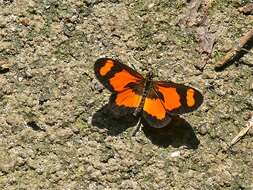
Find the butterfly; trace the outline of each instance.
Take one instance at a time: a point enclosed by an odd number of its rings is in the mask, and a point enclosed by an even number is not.
[[[110,58],[99,58],[94,65],[94,70],[96,77],[108,90],[112,92],[109,103],[114,110],[116,112],[124,114],[129,113],[143,118],[147,124],[155,128],[163,128],[171,122],[173,115],[181,114],[194,111],[203,103],[203,95],[197,90],[191,87],[169,81],[154,81],[152,72],[148,72],[145,77],[144,77],[132,68],[122,63],[118,60]]]

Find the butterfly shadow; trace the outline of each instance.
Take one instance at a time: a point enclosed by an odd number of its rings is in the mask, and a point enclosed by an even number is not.
[[[133,116],[128,114],[129,115],[123,115],[125,114],[119,115],[115,115],[112,111],[109,104],[108,104],[104,106],[95,113],[92,118],[92,125],[102,129],[106,128],[107,130],[107,134],[111,136],[116,136],[122,133],[127,129],[130,127],[133,127],[137,123],[137,119]]]
[[[179,147],[184,146],[190,149],[197,149],[199,144],[199,140],[197,138],[191,125],[184,119],[178,116],[173,116],[172,120],[170,124],[162,128],[155,128],[147,124],[144,119],[140,120],[143,126],[142,129],[146,137],[150,139],[152,143],[158,146],[162,147],[166,147],[171,146],[175,148]],[[92,118],[92,125],[102,129],[107,128],[107,134],[111,136],[116,136],[122,133],[130,127],[135,126],[138,120],[134,116],[130,115],[125,115],[115,116],[108,105],[105,105],[94,114]],[[138,133],[135,135],[139,135]]]
[[[195,134],[195,133],[191,125],[184,119],[178,116],[173,116],[172,121],[166,126],[162,128],[156,128],[149,126],[145,121],[142,121],[144,134],[150,139],[153,144],[163,147],[166,147],[171,146],[175,148],[181,147],[183,146],[189,149],[197,149],[199,144],[199,141]]]

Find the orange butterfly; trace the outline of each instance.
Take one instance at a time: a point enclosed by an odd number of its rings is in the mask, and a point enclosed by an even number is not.
[[[198,108],[203,103],[203,97],[200,92],[193,88],[181,84],[177,84],[169,81],[152,81],[153,76],[150,71],[145,78],[136,71],[117,60],[109,58],[100,58],[95,62],[94,69],[96,77],[106,88],[112,92],[112,95],[110,99],[110,105],[120,113],[132,113],[135,117],[142,113],[142,116],[149,125],[156,128],[161,128],[170,123],[173,115],[190,112]]]

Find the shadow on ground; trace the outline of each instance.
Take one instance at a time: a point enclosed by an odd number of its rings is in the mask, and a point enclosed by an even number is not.
[[[199,140],[197,138],[191,125],[184,119],[178,116],[174,116],[170,124],[162,128],[154,128],[150,126],[144,121],[142,121],[143,125],[144,125],[143,130],[146,136],[151,140],[153,144],[164,147],[172,146],[176,148],[180,147],[181,146],[185,146],[190,149],[197,149],[199,144]]]
[[[107,130],[107,134],[111,136],[116,136],[118,135],[127,129],[127,128],[135,126],[136,122],[137,124],[137,119],[131,115],[123,115],[120,117],[118,117],[112,113],[112,112],[109,105],[107,104],[95,113],[92,118],[92,125],[97,127],[100,128],[106,128]]]
[[[182,118],[178,116],[174,116],[171,123],[165,127],[161,128],[155,128],[150,126],[142,119],[142,123],[143,127],[142,129],[147,138],[149,138],[153,144],[163,147],[171,146],[177,148],[181,146],[185,146],[190,149],[198,149],[199,141],[196,136],[191,125],[187,121]],[[93,116],[92,121],[92,125],[101,128],[107,128],[107,134],[111,136],[116,136],[118,135],[127,129],[136,125],[138,119],[131,115],[127,115],[119,117],[115,117],[110,109],[108,105],[106,105],[96,112]]]

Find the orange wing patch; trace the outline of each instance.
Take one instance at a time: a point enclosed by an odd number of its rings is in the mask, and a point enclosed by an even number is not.
[[[120,92],[124,90],[125,90],[125,86],[130,83],[132,82],[136,82],[135,83],[139,81],[140,80],[129,73],[129,72],[123,69],[122,71],[116,73],[109,81],[110,85],[112,86],[115,91]]]
[[[190,108],[191,107],[195,105],[195,101],[194,96],[195,93],[193,89],[189,88],[188,90],[187,88],[187,93],[186,98],[187,104]]]
[[[116,95],[115,104],[118,106],[123,106],[133,108],[137,108],[139,105],[141,101],[141,99],[142,97],[134,92],[133,90],[129,89],[127,90],[126,90]]]
[[[162,120],[165,118],[166,112],[166,111],[163,106],[161,102],[162,101],[157,98],[157,99],[146,98],[145,101],[144,105],[143,110],[157,119]]]
[[[162,94],[164,98],[164,105],[167,110],[171,111],[171,110],[179,108],[181,105],[180,99],[180,95],[177,93],[176,88],[172,87],[167,87],[157,86],[158,89],[161,94],[162,92]]]
[[[107,60],[105,61],[107,62],[105,62],[103,67],[100,68],[99,72],[101,76],[105,76],[111,69],[114,65],[113,61],[109,59]]]

